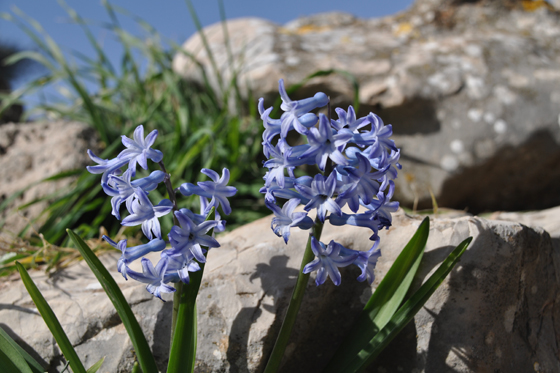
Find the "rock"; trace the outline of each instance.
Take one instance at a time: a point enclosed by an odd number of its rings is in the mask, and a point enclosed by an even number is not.
[[[412,285],[417,288],[456,245],[468,236],[473,236],[474,240],[457,266],[415,318],[367,371],[408,372],[481,372],[485,371],[524,372],[532,371],[553,372],[560,368],[557,352],[560,314],[558,296],[560,271],[558,255],[547,232],[512,222],[498,221],[469,216],[451,218],[441,215],[431,221],[430,235],[418,281]],[[210,251],[198,302],[199,340],[196,372],[257,372],[262,370],[273,343],[294,284],[306,238],[306,232],[294,230],[287,246],[269,230],[271,217],[266,217],[219,237],[222,247]],[[421,217],[405,215],[401,210],[395,215],[393,228],[381,232],[382,253],[373,287],[354,281],[360,272],[352,268],[344,268],[342,286],[336,287],[329,281],[319,288],[310,282],[281,371],[300,372],[320,371],[381,279],[421,222]],[[83,262],[58,273],[50,278],[39,272],[32,273],[87,366],[107,355],[102,372],[128,372],[133,362],[130,342],[109,301]],[[44,365],[61,366],[60,354],[20,281],[0,285],[0,319],[4,328],[35,356],[42,356]],[[171,302],[163,303],[146,292],[143,285],[123,279],[115,270],[117,255],[111,254],[102,258],[122,288],[154,349],[159,366],[164,372],[169,339]],[[362,250],[370,249],[369,233],[359,228],[325,226],[323,242],[334,239],[346,246]]]
[[[251,91],[253,97],[264,96],[266,106],[272,105],[277,96],[277,80],[284,77],[288,85],[298,83],[314,72],[333,69],[346,71],[352,74],[360,85],[359,96],[361,116],[373,111],[393,126],[396,144],[402,148],[403,173],[397,180],[396,196],[404,205],[430,209],[433,192],[439,205],[459,209],[467,208],[472,213],[501,210],[514,211],[549,208],[560,204],[560,194],[556,192],[560,177],[560,169],[554,166],[560,161],[560,37],[559,14],[545,1],[489,1],[417,0],[409,11],[378,19],[361,19],[345,13],[326,13],[298,19],[281,26],[262,19],[246,18],[226,22],[233,57],[231,63],[226,49],[222,23],[209,26],[204,31],[221,76],[228,83],[237,72],[241,92]],[[320,90],[331,96],[333,107],[352,104],[354,93],[352,83],[340,73],[312,78],[293,98],[307,97]],[[182,46],[201,64],[215,87],[217,79],[199,35],[194,35]],[[174,59],[174,70],[191,80],[201,81],[201,71],[181,52]]]
[[[511,212],[497,212],[488,216],[489,219],[517,222],[532,227],[539,227],[547,231],[554,240],[560,238],[560,206],[545,210],[521,213]]]
[[[25,191],[8,205],[7,209],[0,211],[0,221],[6,222],[2,227],[3,233],[7,235],[19,233],[32,219],[38,218],[48,205],[48,201],[40,202],[20,211],[15,211],[18,207],[37,199],[47,196],[69,185],[72,179],[66,178],[55,181],[37,184],[42,180],[61,172],[82,168],[90,162],[85,150],[97,147],[97,138],[93,129],[85,124],[74,122],[39,122],[37,123],[11,123],[0,126],[0,172],[2,179],[0,186],[0,203],[8,199],[16,193],[28,187]]]

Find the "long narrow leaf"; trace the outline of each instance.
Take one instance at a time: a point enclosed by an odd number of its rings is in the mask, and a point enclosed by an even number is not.
[[[157,373],[158,371],[153,355],[142,331],[128,303],[114,279],[101,262],[85,242],[71,230],[66,231],[84,258],[90,268],[97,278],[116,309],[128,333],[137,355],[141,368],[144,373]]]
[[[414,278],[422,258],[429,233],[429,219],[427,216],[422,222],[416,232],[399,255],[371,297],[349,333],[329,363],[326,372],[341,372],[343,367],[349,363],[363,347],[363,345],[373,338],[375,334],[385,326],[400,306]]]
[[[69,364],[75,373],[87,373],[62,327],[56,316],[21,263],[16,262],[16,266],[19,272],[25,286],[44,320]]]
[[[0,350],[3,350],[7,355],[7,351],[3,344],[5,340],[23,357],[31,371],[34,373],[44,373],[45,370],[43,368],[35,359],[15,342],[1,327],[0,330]],[[23,368],[22,371],[26,371]]]
[[[397,312],[391,319],[385,328],[384,328],[367,344],[364,347],[348,366],[344,368],[343,372],[358,372],[363,370],[374,361],[379,354],[404,327],[413,319],[416,314],[427,301],[451,271],[464,253],[472,240],[471,236],[459,244],[439,267],[436,271],[421,287]]]
[[[0,366],[2,367],[2,371],[8,373],[34,373],[37,371],[31,369],[23,355],[20,352],[17,347],[19,347],[0,327]],[[38,371],[42,373],[42,370]]]

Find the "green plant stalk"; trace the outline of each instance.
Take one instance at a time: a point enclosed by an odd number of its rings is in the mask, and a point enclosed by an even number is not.
[[[168,173],[163,161],[157,163],[165,174],[164,181],[168,195],[172,203],[173,207],[173,218],[174,224],[178,226],[179,223],[174,213],[178,210],[176,195],[170,180],[170,174]],[[175,285],[176,290],[174,294],[172,314],[172,319],[170,341],[170,345],[172,345],[173,341],[176,323],[177,318],[178,306],[181,297],[182,291],[182,283],[180,282]]]
[[[202,280],[205,264],[200,262],[200,271],[195,272],[190,275],[190,283],[186,286],[181,283],[176,284],[177,289],[176,293],[180,293],[177,311],[176,323],[170,353],[167,373],[193,372],[196,360],[197,330],[197,316],[196,299]]]
[[[319,241],[323,228],[323,223],[316,218],[315,223],[310,233],[302,260],[299,273],[295,287],[292,294],[289,306],[278,336],[264,372],[269,373],[277,372],[289,340],[303,297],[304,293],[306,289],[310,274],[304,274],[303,270],[306,265],[314,259],[314,255],[311,248],[311,238],[314,237]]]
[[[200,287],[205,266],[205,263],[199,263],[201,270],[191,274],[189,283],[186,287],[181,281],[175,284],[176,290],[174,294],[170,351],[168,366],[168,372],[185,372],[184,367],[188,367],[188,372],[193,372],[196,359],[197,333],[197,317],[196,300]],[[212,207],[206,217],[206,222],[210,219],[216,208]],[[209,235],[213,234],[213,229],[209,231]]]

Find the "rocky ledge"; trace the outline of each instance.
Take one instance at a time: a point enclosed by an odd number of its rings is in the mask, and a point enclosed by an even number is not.
[[[537,213],[518,215],[515,219],[524,219],[524,224],[546,225],[551,231],[547,232],[540,227],[501,220],[492,220],[463,214],[431,216],[431,228],[423,263],[413,287],[417,288],[457,244],[470,235],[474,240],[457,266],[415,318],[393,342],[369,371],[408,372],[480,372],[489,371],[512,372],[554,372],[560,369],[557,351],[560,335],[559,281],[560,273],[560,232],[556,223],[560,212],[558,208]],[[220,237],[221,247],[210,251],[198,304],[199,320],[199,345],[196,372],[258,372],[263,370],[264,359],[270,351],[294,284],[306,239],[306,232],[293,232],[287,245],[270,231],[270,216],[237,229]],[[329,281],[319,288],[311,281],[282,367],[282,371],[299,372],[320,371],[381,279],[422,220],[422,216],[409,216],[401,210],[395,215],[393,227],[381,233],[381,255],[373,287],[355,280],[359,273],[350,268],[342,273],[343,282],[338,288]],[[119,318],[91,272],[83,262],[50,276],[35,271],[32,276],[50,303],[87,367],[105,355],[104,372],[129,372],[134,359],[131,343]],[[0,325],[28,351],[53,372],[63,364],[60,352],[20,281],[2,282],[0,293]],[[121,286],[151,345],[160,367],[164,372],[169,341],[171,303],[155,299],[138,283],[125,280],[115,271],[117,255],[106,255],[101,257]],[[323,239],[335,239],[349,248],[369,250],[368,233],[359,228],[325,226]],[[498,213],[490,218],[505,217]]]

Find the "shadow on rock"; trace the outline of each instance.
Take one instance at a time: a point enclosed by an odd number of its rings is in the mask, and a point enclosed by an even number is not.
[[[371,289],[367,283],[360,283],[355,280],[360,274],[360,269],[347,267],[341,269],[343,284],[337,287],[329,280],[318,288],[311,279],[300,309],[280,371],[297,373],[321,371],[326,365],[328,361],[351,327],[353,322],[364,306],[363,299],[367,300],[371,295]],[[266,294],[274,296],[274,307],[262,305],[266,311],[274,312],[276,316],[268,331],[263,347],[263,357],[255,372],[263,371],[279,331],[293,288],[286,289],[279,295],[277,276],[286,276],[293,277],[294,286],[298,270],[286,268],[287,256],[273,257],[269,265],[259,264],[256,272],[250,279],[260,277]],[[252,315],[260,315],[254,309]],[[249,317],[249,311],[245,311]]]
[[[278,297],[279,291],[278,287],[287,277],[289,281],[295,281],[298,271],[287,267],[289,257],[284,255],[271,257],[269,264],[261,263],[257,264],[255,272],[248,278],[251,282],[257,278],[261,280],[261,286],[264,292],[263,296],[258,301],[256,307],[244,307],[237,315],[232,324],[229,336],[229,340],[227,354],[227,359],[230,364],[230,372],[248,372],[248,368],[247,364],[248,354],[247,349],[250,329],[252,324],[261,316],[262,312],[261,306],[267,311],[273,313],[280,309],[283,310],[286,305]],[[275,338],[269,338],[270,332],[264,342],[264,346],[263,350],[270,352],[274,344]],[[262,304],[265,295],[273,296],[273,305]],[[282,321],[276,318],[270,329],[279,330]],[[261,371],[265,368],[262,361],[257,371]]]
[[[154,357],[161,373],[165,373],[167,370],[168,356],[170,347],[171,324],[172,316],[173,302],[166,302],[158,313],[154,331],[154,343],[152,347]]]
[[[468,208],[469,212],[476,214],[487,211],[516,211],[537,210],[560,205],[560,194],[557,189],[560,182],[560,167],[556,167],[560,162],[560,145],[555,140],[555,135],[549,131],[543,130],[535,133],[526,141],[518,146],[507,145],[496,151],[494,156],[484,162],[472,167],[464,169],[449,179],[443,184],[441,194],[438,200],[438,205],[459,209]],[[424,201],[419,208],[430,207],[432,201]]]
[[[411,372],[415,369],[423,369],[425,364],[426,356],[423,352],[418,353],[417,326],[413,318],[395,338],[380,354],[374,363],[367,368],[366,372],[376,373],[381,371],[392,372]],[[451,246],[445,246],[425,253],[421,264],[418,270],[416,277],[411,286],[411,290],[406,294],[405,301],[409,298],[419,289],[423,282],[427,280],[429,275],[449,254],[455,248]],[[441,372],[437,370],[433,372]]]

